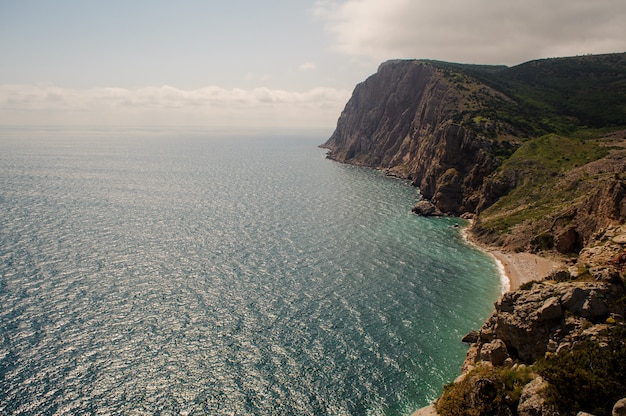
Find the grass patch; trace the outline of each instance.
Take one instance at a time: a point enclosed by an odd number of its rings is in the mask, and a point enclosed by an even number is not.
[[[509,231],[516,225],[528,221],[535,221],[570,206],[585,195],[578,182],[566,187],[559,183],[567,172],[575,168],[605,157],[609,150],[598,140],[581,139],[550,134],[524,142],[501,166],[497,174],[509,179],[514,189],[500,199],[481,214],[483,219],[482,226],[496,231],[500,233]],[[593,177],[580,180],[593,180]]]

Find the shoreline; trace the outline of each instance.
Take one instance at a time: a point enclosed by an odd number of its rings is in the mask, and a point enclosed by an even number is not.
[[[462,229],[462,234],[465,241],[491,256],[494,260],[501,274],[501,285],[503,294],[509,291],[517,290],[520,286],[531,281],[542,281],[554,271],[563,269],[567,266],[562,261],[526,252],[511,252],[499,247],[487,246],[476,241],[469,230],[471,226],[471,220],[470,225]]]
[[[545,279],[554,271],[564,268],[565,264],[559,261],[526,252],[513,253],[491,248],[481,248],[487,253],[493,257],[501,270],[508,280],[509,286],[503,293],[517,289],[522,285],[531,281],[540,281]]]
[[[557,260],[525,252],[510,252],[502,248],[484,245],[476,241],[472,236],[469,230],[471,226],[471,219],[469,225],[462,228],[461,233],[463,238],[468,244],[473,246],[492,257],[500,273],[501,294],[516,290],[523,284],[534,280],[538,281],[543,280],[550,275],[553,271],[565,268],[565,263]],[[438,416],[434,403],[414,411],[413,416]]]

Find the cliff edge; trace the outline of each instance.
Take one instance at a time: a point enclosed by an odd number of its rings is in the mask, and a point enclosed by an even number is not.
[[[394,176],[408,179],[419,188],[424,199],[415,211],[427,215],[461,215],[477,219],[471,231],[479,242],[518,251],[552,251],[567,255],[578,253],[595,234],[608,226],[623,223],[626,215],[626,54],[602,55],[532,61],[515,67],[466,65],[424,60],[396,60],[382,63],[377,72],[356,87],[338,120],[336,130],[322,147],[329,150],[328,157],[337,161],[381,169]]]
[[[424,197],[413,210],[420,215],[460,215],[474,220],[469,233],[477,242],[511,252],[526,252],[556,257],[568,266],[551,274],[546,281],[525,283],[516,291],[505,293],[484,325],[464,338],[470,345],[460,378],[446,387],[441,398],[419,414],[464,415],[527,415],[626,414],[626,380],[626,142],[626,53],[530,61],[515,67],[467,65],[425,60],[396,60],[383,63],[375,74],[357,86],[339,119],[334,133],[322,147],[328,148],[328,157],[336,161],[382,169],[388,174],[411,180]]]
[[[329,149],[328,157],[341,162],[386,169],[388,173],[411,180],[420,190],[425,199],[431,200],[443,213],[458,214],[477,211],[480,201],[479,191],[486,177],[493,172],[500,164],[496,156],[500,148],[516,146],[508,142],[490,139],[484,135],[481,129],[462,125],[462,112],[470,108],[479,108],[482,100],[491,99],[497,101],[508,100],[505,96],[469,78],[463,78],[463,88],[455,81],[459,75],[426,61],[390,61],[381,65],[377,73],[356,87],[338,121],[336,131],[322,147]]]

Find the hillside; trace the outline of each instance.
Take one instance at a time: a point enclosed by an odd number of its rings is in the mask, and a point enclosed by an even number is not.
[[[323,146],[332,160],[382,169],[390,175],[412,180],[424,197],[413,210],[420,215],[458,215],[474,220],[469,232],[479,242],[513,252],[531,252],[562,259],[570,267],[552,274],[546,281],[532,282],[504,295],[484,325],[464,338],[471,345],[460,377],[447,387],[436,404],[416,413],[422,415],[575,415],[586,411],[597,415],[626,414],[626,222],[626,54],[601,55],[537,60],[513,67],[458,64],[424,60],[397,60],[383,63],[375,74],[357,86],[340,117],[335,132]]]
[[[381,64],[378,72],[356,87],[338,121],[336,131],[322,147],[329,149],[328,157],[342,162],[384,169],[390,174],[409,179],[441,213],[476,217],[475,234],[483,243],[503,245],[515,250],[534,250],[555,249],[565,254],[579,251],[596,231],[611,224],[623,222],[626,215],[624,196],[626,189],[626,53],[531,61],[514,67],[469,65],[423,60],[396,60]]]

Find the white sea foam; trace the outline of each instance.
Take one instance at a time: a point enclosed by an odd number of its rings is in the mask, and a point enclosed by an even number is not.
[[[468,230],[469,226],[461,227],[461,234],[463,241],[472,246],[477,248],[491,257],[496,265],[498,271],[499,277],[500,291],[502,295],[510,290],[510,280],[506,273],[505,268],[503,264],[494,254],[475,243],[469,238]],[[471,226],[472,221],[468,220],[468,221]]]

